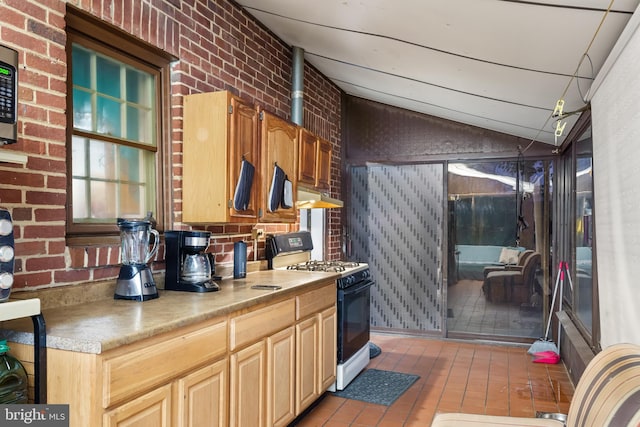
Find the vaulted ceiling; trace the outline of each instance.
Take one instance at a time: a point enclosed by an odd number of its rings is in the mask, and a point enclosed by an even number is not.
[[[553,145],[560,145],[577,118],[585,103],[591,83],[638,5],[639,0],[357,0],[236,0],[241,6],[286,43],[304,49],[306,60],[348,94],[386,104]],[[568,124],[558,137],[557,120]],[[561,101],[563,114],[559,116]]]

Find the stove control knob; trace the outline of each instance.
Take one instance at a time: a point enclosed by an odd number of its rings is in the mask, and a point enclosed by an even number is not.
[[[0,272],[0,289],[7,289],[11,288],[14,279],[12,274],[6,272],[2,272],[1,274]]]

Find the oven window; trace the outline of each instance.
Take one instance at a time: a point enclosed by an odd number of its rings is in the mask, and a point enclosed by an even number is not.
[[[338,291],[338,363],[345,362],[359,350],[369,342],[370,334],[370,285],[363,288],[357,287],[361,289],[353,292],[354,287]]]

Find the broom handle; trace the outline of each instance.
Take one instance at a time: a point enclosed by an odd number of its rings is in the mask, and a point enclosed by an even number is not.
[[[559,264],[559,269],[558,273],[554,287],[552,302],[549,313],[549,317],[544,338],[546,340],[548,340],[548,337],[550,329],[552,318],[553,309],[555,304],[558,288],[560,277],[560,273],[562,265],[562,263]]]
[[[567,263],[566,262],[562,264],[563,268],[561,272],[560,288],[559,297],[560,297],[559,302],[559,306],[558,313],[562,312],[563,294],[564,277]],[[560,356],[561,329],[561,323],[559,319],[558,321],[558,326],[557,343],[558,353]]]
[[[565,266],[566,274],[568,281],[570,287],[573,292],[573,285],[571,277],[569,270],[569,267],[567,262],[565,262]]]

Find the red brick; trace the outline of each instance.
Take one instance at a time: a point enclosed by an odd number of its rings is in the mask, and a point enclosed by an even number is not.
[[[49,123],[38,124],[31,122],[24,124],[24,133],[26,136],[35,137],[57,141],[64,141],[66,136],[66,132],[64,128],[56,128],[52,127]]]
[[[41,239],[50,238],[57,238],[64,237],[65,233],[65,225],[58,226],[46,225],[29,225],[24,227],[24,238],[37,238]]]
[[[50,284],[52,283],[52,272],[48,271],[47,272],[29,273],[17,274],[15,277],[13,286],[17,288],[22,288],[35,287]]]
[[[12,217],[14,222],[19,221],[31,221],[32,219],[33,209],[31,208],[22,208],[16,207],[11,211]]]
[[[59,161],[46,158],[29,157],[27,164],[27,169],[34,170],[52,172],[66,173],[66,165],[65,161]]]
[[[50,189],[62,190],[66,190],[67,186],[67,182],[66,177],[58,176],[48,176],[47,179],[47,183],[46,187]]]
[[[29,52],[35,52],[42,55],[45,55],[47,50],[47,45],[46,41],[41,40],[30,35],[29,33],[16,31],[10,27],[3,26],[2,31],[2,35],[3,43],[18,45],[21,49],[25,49]]]
[[[66,243],[64,240],[60,239],[61,240],[54,240],[56,241],[50,240],[48,242],[48,251],[49,255],[64,255],[66,248]]]
[[[27,191],[26,196],[26,202],[29,204],[47,205],[58,206],[64,206],[66,199],[66,193],[58,193],[38,191]]]
[[[59,207],[50,209],[46,208],[40,209],[41,208],[35,209],[35,220],[39,222],[58,221],[64,221],[66,218],[66,211],[63,207]]]
[[[98,268],[93,271],[93,276],[94,280],[115,279],[118,275],[120,270],[120,266],[113,267],[109,266],[104,268]]]
[[[22,191],[20,190],[9,189],[3,188],[0,192],[0,203],[22,203]]]
[[[26,241],[28,242],[20,241],[15,241],[15,251],[17,256],[22,256],[35,255],[46,254],[46,250],[47,248],[45,240],[39,240],[37,241]]]
[[[87,282],[90,278],[90,270],[73,270],[69,271],[54,271],[53,278],[56,283]]]
[[[64,257],[60,256],[56,256],[48,257],[41,256],[30,258],[25,260],[25,269],[30,272],[36,271],[51,270],[61,269],[65,267]]]
[[[3,26],[7,26],[19,28],[25,28],[25,24],[27,17],[25,14],[19,12],[13,8],[0,4],[0,16],[2,16]]]

